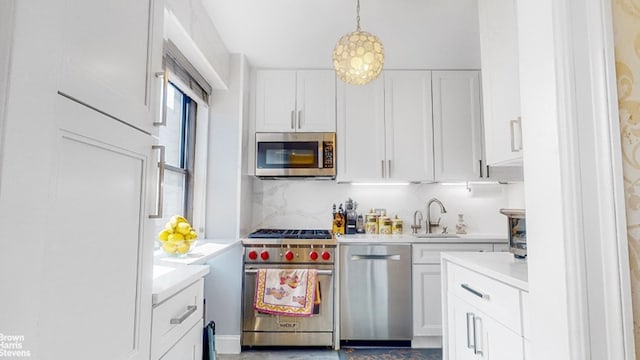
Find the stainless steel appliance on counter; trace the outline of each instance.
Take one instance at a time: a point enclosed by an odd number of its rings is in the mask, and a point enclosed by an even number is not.
[[[411,246],[407,244],[389,245],[385,244],[375,245],[341,244],[340,252],[340,341],[410,341],[412,337],[411,276]]]
[[[242,310],[243,316],[241,345],[246,346],[334,346],[334,260],[336,241],[328,230],[296,230],[262,229],[249,235],[249,239],[243,239],[244,254],[243,269],[243,303]],[[316,269],[321,300],[317,314],[307,317],[300,317],[266,314],[254,310],[254,302],[256,287],[256,275],[259,269],[275,269]]]
[[[299,177],[323,178],[332,179],[336,177],[336,166],[335,133],[256,133],[256,139],[255,175],[262,178]]]
[[[525,209],[500,209],[500,213],[506,215],[508,219],[508,235],[510,252],[513,253],[515,258],[525,259],[527,255],[526,222]]]

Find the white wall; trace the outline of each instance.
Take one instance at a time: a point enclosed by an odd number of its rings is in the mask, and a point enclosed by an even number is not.
[[[240,209],[242,177],[247,167],[241,168],[244,161],[243,150],[243,145],[247,137],[243,119],[248,116],[246,112],[246,101],[248,69],[244,55],[233,55],[230,64],[228,90],[217,90],[213,92],[211,103],[211,123],[209,135],[209,150],[207,191],[207,238],[217,238],[234,239],[238,238],[241,225]]]
[[[225,46],[215,26],[206,12],[201,0],[165,0],[165,7],[178,21],[181,28],[177,30],[172,28],[173,34],[176,38],[172,39],[183,53],[189,57],[187,54],[191,53],[190,49],[196,49],[192,56],[203,57],[204,61],[202,63],[206,68],[208,63],[215,72],[214,78],[218,78],[210,84],[215,88],[224,88],[229,80],[229,52]],[[207,70],[205,70],[196,63],[193,58],[189,59],[195,67],[211,82],[207,75]],[[192,48],[187,43],[187,47],[179,40],[183,38],[182,32],[186,32],[185,36],[196,46]],[[165,24],[165,38],[167,30],[167,24]]]
[[[249,68],[244,55],[232,55],[229,68],[228,90],[214,90],[211,101],[211,120],[209,136],[209,158],[208,162],[206,238],[218,241],[237,240],[241,231],[244,232],[251,220],[249,210],[252,178],[246,175],[246,158],[243,154],[248,135],[245,127],[248,120],[247,102],[249,78]],[[223,341],[218,351],[224,353],[239,351],[242,271],[242,246],[236,245],[233,250],[213,259],[209,263],[212,272],[205,279],[205,297],[207,298],[206,321],[216,321],[216,342]]]
[[[510,204],[509,197],[521,198],[522,185],[501,185],[497,184],[485,185],[472,185],[472,192],[467,191],[466,186],[451,186],[436,184],[428,184],[401,186],[356,186],[349,184],[338,184],[328,181],[309,181],[255,180],[253,196],[254,201],[253,222],[253,229],[265,227],[278,228],[316,228],[327,229],[331,228],[332,214],[332,203],[343,203],[350,197],[359,203],[358,212],[365,213],[371,208],[386,208],[390,217],[396,214],[404,220],[404,231],[409,233],[415,210],[420,210],[423,214],[426,222],[426,202],[434,196],[442,201],[447,211],[442,220],[442,225],[448,226],[449,232],[454,232],[458,213],[463,212],[469,233],[500,234],[506,236],[506,218],[497,211],[501,208],[507,208]],[[432,213],[437,217],[439,213],[438,207],[432,205]]]

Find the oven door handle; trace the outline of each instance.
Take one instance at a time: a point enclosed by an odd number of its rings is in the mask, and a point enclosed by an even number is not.
[[[333,274],[333,270],[317,270],[317,274],[320,275],[331,275]],[[258,270],[256,269],[246,269],[244,270],[245,274],[254,274],[258,272]]]

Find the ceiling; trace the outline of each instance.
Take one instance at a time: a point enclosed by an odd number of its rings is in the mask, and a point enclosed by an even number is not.
[[[202,0],[227,49],[232,53],[243,53],[252,66],[262,68],[332,68],[331,54],[336,42],[340,36],[355,30],[355,0]],[[385,51],[385,69],[480,69],[477,0],[361,0],[361,28],[378,36],[383,43]]]

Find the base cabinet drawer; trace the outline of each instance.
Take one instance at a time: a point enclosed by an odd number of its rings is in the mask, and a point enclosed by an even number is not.
[[[519,335],[522,335],[522,324],[520,314],[520,290],[460,266],[453,264],[448,264],[448,276],[449,292],[479,309]]]
[[[201,323],[197,323],[165,354],[159,360],[198,360],[202,359],[202,335],[203,327]]]
[[[164,359],[165,353],[190,331],[195,327],[199,329],[199,333],[201,336],[203,325],[203,301],[204,281],[202,278],[153,308],[152,321],[152,337],[151,360],[161,359],[160,358]]]

